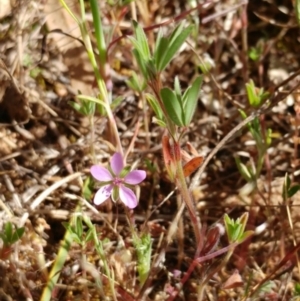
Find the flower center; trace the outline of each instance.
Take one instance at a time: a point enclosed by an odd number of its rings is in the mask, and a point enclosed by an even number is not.
[[[119,186],[124,183],[124,179],[116,177],[115,177],[113,181],[113,185],[118,186]]]

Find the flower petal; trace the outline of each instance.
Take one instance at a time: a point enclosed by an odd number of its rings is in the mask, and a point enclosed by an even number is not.
[[[137,199],[134,193],[131,189],[128,188],[123,185],[120,185],[119,188],[119,195],[121,200],[125,205],[131,209],[136,207],[137,205]]]
[[[111,166],[112,170],[116,176],[118,176],[122,170],[124,166],[123,163],[123,158],[121,154],[120,153],[116,153],[112,156],[111,161]]]
[[[129,184],[134,185],[138,184],[143,181],[146,177],[146,172],[143,170],[136,170],[129,172],[124,179],[126,184]]]
[[[97,165],[93,165],[90,169],[90,171],[93,177],[97,180],[103,182],[109,181],[113,180],[113,177],[109,171],[105,168],[101,166]]]
[[[96,193],[94,199],[94,203],[95,205],[99,205],[101,204],[109,198],[111,194],[113,187],[113,185],[104,185],[106,186],[102,186]]]

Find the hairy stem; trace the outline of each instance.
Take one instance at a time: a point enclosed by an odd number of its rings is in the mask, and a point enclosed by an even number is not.
[[[196,239],[196,248],[197,250],[195,256],[196,258],[199,254],[200,250],[198,247],[201,243],[201,224],[197,217],[194,203],[189,190],[188,189],[184,174],[184,173],[180,156],[180,146],[177,141],[176,143],[175,141],[174,148],[174,152],[176,163],[176,172],[177,185],[179,190],[188,210],[191,221],[193,226]]]

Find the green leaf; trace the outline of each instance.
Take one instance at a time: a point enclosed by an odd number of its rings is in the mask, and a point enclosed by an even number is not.
[[[150,52],[148,44],[147,38],[144,31],[140,25],[134,20],[132,21],[134,29],[134,30],[138,45],[137,49],[139,49],[140,53],[142,56],[144,60],[148,61],[150,58]]]
[[[106,109],[106,103],[103,101],[95,97],[84,95],[77,95],[77,98],[81,101],[91,102],[94,103],[98,104],[102,106]]]
[[[124,178],[131,170],[131,166],[125,166],[121,172],[120,172],[119,176],[120,178]]]
[[[184,125],[189,125],[195,112],[197,106],[198,98],[203,77],[199,75],[193,83],[192,86],[187,89],[183,97],[184,117]]]
[[[160,92],[160,94],[166,110],[170,118],[175,124],[179,126],[183,126],[184,125],[183,120],[183,110],[179,100],[176,96],[174,92],[168,88],[163,88]]]
[[[139,276],[140,284],[143,285],[147,278],[150,270],[151,264],[151,263],[152,241],[149,233],[144,233],[139,237],[135,235],[133,237],[133,244],[134,244],[137,255],[138,261],[137,267]]]
[[[149,77],[147,67],[147,61],[145,61],[142,57],[140,53],[137,49],[133,49],[133,54],[135,57],[138,65],[146,81],[150,78]]]
[[[271,145],[272,141],[272,129],[268,128],[267,130],[266,139],[266,145],[269,146]]]
[[[300,284],[298,283],[296,283],[295,285],[294,292],[295,297],[296,296],[300,296]]]
[[[224,221],[226,225],[228,225],[232,224],[232,220],[230,219],[229,215],[225,213],[224,217]]]
[[[255,108],[259,107],[269,96],[269,94],[268,92],[264,92],[264,89],[262,88],[259,89],[255,87],[253,80],[249,80],[251,81],[248,83],[246,83],[246,89],[249,102],[250,105]]]
[[[254,131],[253,122],[248,122],[250,123],[247,123],[248,130],[250,131],[253,136]],[[243,110],[239,109],[239,111],[243,119],[246,119],[248,116],[247,115]],[[255,122],[254,123],[255,125]]]
[[[260,102],[259,96],[258,98],[256,91],[256,88],[254,84],[253,80],[249,80],[251,81],[248,83],[246,83],[246,89],[249,102],[250,105],[254,107],[255,107],[259,106]]]
[[[251,172],[245,164],[243,164],[238,156],[235,156],[235,160],[239,171],[240,173],[247,182],[249,182],[253,181],[253,176]]]
[[[147,63],[146,68],[147,66],[147,73],[148,79],[153,80],[151,79],[156,79],[157,77],[157,71],[154,60],[152,59],[150,59]]]
[[[300,189],[300,185],[295,185],[291,187],[288,191],[288,197],[290,198],[296,194]]]
[[[96,104],[90,101],[87,101],[83,103],[83,114],[86,116],[93,115],[95,111]]]
[[[182,94],[181,91],[181,87],[180,82],[178,78],[178,76],[176,76],[174,82],[174,90],[176,95],[178,99],[181,99],[182,96],[180,95]]]
[[[262,47],[251,47],[249,51],[248,52],[249,58],[254,61],[258,61],[260,58],[262,54]]]
[[[82,223],[82,219],[79,215],[78,217],[76,217],[75,221],[75,225],[74,225],[77,236],[81,238],[83,233]]]
[[[9,241],[11,241],[12,236],[13,232],[13,227],[11,222],[7,222],[5,225],[5,234]]]
[[[139,86],[137,80],[137,76],[135,72],[134,72],[133,76],[132,76],[127,80],[125,81],[128,87],[134,91],[138,91],[137,92],[139,91]]]
[[[259,88],[258,96],[260,97],[260,101],[261,103],[267,99],[268,97],[269,99],[270,94],[269,92],[265,92],[263,88],[261,88],[260,90]]]
[[[131,89],[140,93],[146,88],[146,84],[145,81],[143,81],[139,80],[138,76],[137,76],[136,72],[133,72],[131,77],[126,81],[126,83]]]
[[[239,109],[239,111],[243,119],[246,119],[248,116],[247,115],[243,110]]]
[[[241,233],[241,227],[242,229],[241,225],[235,222],[233,222],[235,223],[228,228],[230,228],[229,235],[230,233],[229,240],[230,242],[234,242],[237,241]]]
[[[238,242],[241,243],[242,243],[247,239],[254,234],[254,233],[255,232],[250,230],[245,232],[239,237]]]
[[[82,106],[79,104],[73,101],[69,101],[68,103],[72,108],[78,112],[82,113],[83,114],[82,110]]]
[[[163,128],[166,128],[166,123],[162,120],[160,120],[155,117],[154,116],[152,122],[158,125]]]
[[[157,167],[156,167],[155,163],[154,163],[150,160],[147,158],[145,158],[144,162],[145,162],[147,170],[151,172],[151,173],[155,173],[157,171]]]
[[[162,35],[162,29],[161,31],[160,29],[158,39],[157,37],[156,45],[154,53],[154,57],[156,69],[159,71],[162,71],[160,70],[164,57],[165,59],[166,53],[168,51],[169,43],[169,39],[160,35]]]
[[[239,223],[242,227],[240,233],[240,235],[244,233],[248,220],[249,216],[250,215],[246,212],[242,214],[242,216],[237,219],[237,223]]]
[[[233,220],[231,220],[229,216],[227,215],[229,214],[225,214],[224,217],[224,224],[226,231],[227,236],[230,237],[231,237],[231,234],[233,230]]]
[[[133,45],[134,49],[138,51],[143,58],[142,50],[138,40],[135,38],[131,36],[128,36],[128,38]]]
[[[89,229],[87,232],[85,239],[86,242],[92,241],[93,237],[93,229]]]
[[[224,216],[224,223],[228,239],[230,243],[235,243],[233,242],[241,243],[251,235],[253,234],[253,231],[248,231],[244,232],[248,219],[248,213],[244,213],[241,217],[235,220],[234,219],[230,219],[228,215],[226,213]]]
[[[155,112],[157,119],[163,121],[163,113],[161,108],[157,100],[152,94],[146,93],[145,95],[146,99],[154,112]]]
[[[91,177],[87,177],[85,181],[84,180],[84,184],[82,190],[82,194],[84,198],[88,200],[90,199],[92,195],[92,191],[90,185],[92,181],[91,182]]]
[[[112,110],[114,110],[119,106],[122,101],[123,101],[124,97],[125,96],[121,95],[117,97],[112,101],[112,102],[110,106]]]
[[[186,39],[192,30],[194,26],[190,25],[184,29],[183,30],[184,23],[181,23],[180,25],[176,27],[176,28],[171,35],[169,39],[168,47],[165,52],[164,50],[164,54],[160,59],[160,60],[159,64],[157,68],[158,72],[159,72],[163,71],[183,44]]]
[[[249,123],[249,130],[251,134],[256,142],[256,143],[260,142],[258,143],[262,142],[261,127],[259,119],[256,117],[250,122]]]
[[[25,231],[25,228],[23,227],[19,228],[17,228],[13,234],[12,238],[11,243],[12,244],[18,241],[23,235]]]

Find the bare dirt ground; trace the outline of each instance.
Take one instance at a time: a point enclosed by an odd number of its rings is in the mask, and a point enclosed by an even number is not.
[[[172,88],[175,76],[179,77],[183,89],[188,86],[197,73],[201,73],[199,58],[212,62],[212,69],[204,77],[201,95],[193,121],[183,137],[183,148],[190,142],[201,156],[207,157],[226,134],[242,121],[239,109],[243,109],[249,114],[255,110],[249,106],[245,90],[245,83],[252,79],[257,87],[262,88],[274,95],[280,91],[281,97],[272,98],[271,108],[261,113],[259,118],[264,126],[272,129],[272,142],[265,157],[257,188],[251,191],[237,168],[234,156],[239,156],[244,164],[255,164],[258,155],[253,139],[246,127],[235,133],[209,162],[196,188],[192,192],[204,228],[223,221],[224,214],[228,213],[231,218],[238,218],[245,212],[249,213],[247,228],[254,231],[254,235],[235,249],[233,256],[219,272],[211,276],[204,291],[203,300],[293,300],[300,275],[297,253],[299,240],[300,195],[296,194],[286,202],[281,198],[285,174],[289,175],[293,183],[299,182],[299,96],[297,91],[298,77],[288,78],[299,70],[300,48],[299,29],[292,0],[249,1],[248,5],[235,1],[198,1],[203,5],[197,10],[181,15],[191,8],[192,1],[139,1],[126,5],[127,13],[122,15],[124,9],[117,3],[99,2],[108,44],[132,29],[130,20],[137,14],[138,21],[145,27],[181,16],[165,28],[168,33],[177,21],[182,19],[195,24],[198,29],[183,47],[162,76],[164,85]],[[93,96],[97,95],[94,75],[85,50],[79,41],[54,30],[58,30],[80,39],[80,31],[58,0],[40,1],[2,1],[0,5],[0,195],[0,230],[8,220],[18,227],[25,227],[25,233],[6,255],[2,246],[0,265],[0,300],[40,300],[66,230],[61,222],[67,222],[84,197],[83,184],[90,175],[89,169],[92,164],[91,140],[99,163],[106,164],[116,149],[110,140],[106,117],[96,113],[94,120],[95,130],[92,134],[88,118],[75,111],[70,104],[79,92]],[[142,99],[125,84],[133,69],[138,72],[130,42],[125,37],[113,43],[109,53],[113,98],[121,96],[122,100],[114,112],[123,147],[128,148],[136,130],[136,124],[147,118],[149,125],[149,132],[141,125],[128,161],[147,171],[147,180],[141,185],[139,204],[134,213],[137,229],[150,231],[153,241],[152,255],[154,259],[179,207],[180,197],[175,193],[167,197],[176,188],[168,179],[162,157],[161,140],[164,130],[152,122],[153,113],[149,107],[144,112]],[[110,202],[93,212],[86,204],[93,206],[93,193],[82,205],[82,210],[96,226],[100,239],[109,239],[105,253],[116,280],[117,300],[142,300],[136,277],[136,259],[124,210]],[[88,261],[94,268],[83,272],[80,256],[82,250],[74,243],[71,247],[55,288],[52,293],[52,300],[112,300],[100,257],[91,244],[85,250]],[[177,234],[166,250],[164,263],[152,275],[143,295],[144,300],[168,300],[171,289],[178,287],[181,278],[190,266],[196,249],[194,236],[189,217],[185,211],[179,222]],[[199,300],[199,283],[220,261],[220,257],[211,259],[195,269],[175,300]],[[95,272],[100,275],[106,297],[101,296],[95,287]],[[153,46],[157,32],[156,28],[147,31],[149,45]],[[224,234],[218,242],[217,250],[227,246],[228,242]],[[69,1],[70,9],[79,14],[79,6],[76,1]],[[88,12],[87,16],[92,36],[92,17]],[[125,252],[130,260],[124,260]],[[113,36],[109,35],[114,25]]]

